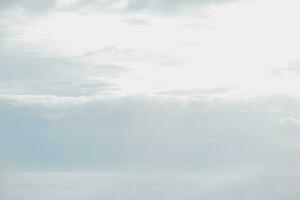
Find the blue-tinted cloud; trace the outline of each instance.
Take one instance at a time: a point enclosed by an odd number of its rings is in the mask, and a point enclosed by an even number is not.
[[[127,72],[128,68],[119,65],[109,64],[86,64],[75,57],[70,58],[58,57],[43,57],[35,54],[31,55],[17,54],[9,55],[11,54],[2,53],[3,56],[1,60],[0,73],[0,90],[1,94],[25,94],[46,95],[67,96],[90,95],[103,93],[107,94],[118,90],[118,87],[114,84],[113,80],[123,73]],[[93,76],[100,78],[97,80],[89,79]],[[99,79],[103,77],[103,81]]]
[[[0,9],[4,10],[11,9],[21,9],[25,11],[29,11],[34,14],[40,13],[40,14],[46,11],[65,11],[84,10],[108,12],[113,11],[113,12],[142,11],[148,11],[156,13],[162,13],[166,14],[175,13],[179,11],[192,8],[196,6],[206,6],[212,4],[216,4],[225,3],[233,0],[129,0],[125,2],[120,0],[80,0],[76,1],[66,4],[59,0],[35,1],[37,0],[14,0],[10,1],[8,0],[4,0],[0,2]]]
[[[265,164],[279,161],[289,155],[290,159],[294,159],[297,154],[293,141],[298,140],[297,133],[300,127],[297,123],[282,123],[283,118],[290,117],[299,118],[297,111],[300,107],[290,99],[275,100],[271,99],[257,99],[253,101],[239,101],[231,103],[224,101],[194,101],[187,104],[182,104],[175,100],[163,100],[147,98],[108,98],[92,97],[84,99],[71,98],[33,97],[19,97],[2,97],[1,117],[2,137],[7,139],[1,143],[1,152],[16,163],[26,166],[41,166],[53,168],[70,168],[94,167],[102,169],[163,169],[174,170],[190,168],[197,169],[220,168],[230,165],[242,163],[255,162]],[[280,142],[283,137],[284,141]]]
[[[0,10],[20,9],[27,11],[28,11],[34,14],[38,13],[41,14],[46,11],[53,9],[58,1],[59,0],[46,0],[42,1],[32,0],[1,0],[0,3]]]
[[[196,6],[207,6],[207,5],[223,3],[229,2],[232,0],[128,0],[128,9],[132,11],[148,11],[162,13],[169,14],[167,13],[172,13],[183,10],[192,8]]]

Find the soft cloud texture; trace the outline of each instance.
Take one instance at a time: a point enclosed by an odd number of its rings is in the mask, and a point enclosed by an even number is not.
[[[299,199],[299,177],[296,170],[284,170],[277,166],[270,168],[266,168],[255,173],[233,174],[226,174],[182,173],[152,174],[107,172],[83,172],[51,173],[22,173],[10,175],[10,180],[7,185],[5,200],[23,199],[24,200],[39,200],[41,197],[46,200],[55,199],[59,200],[68,199],[80,200],[87,199],[107,199],[111,200],[118,199],[130,200],[141,199],[149,200],[162,199],[170,200],[189,199],[194,200],[204,198],[210,200],[216,200],[220,199],[229,200],[236,200],[243,199],[250,200],[254,198],[258,200],[282,200],[286,198],[293,200]]]
[[[205,6],[213,4],[224,3],[232,1],[230,0],[128,0],[128,9],[132,11],[152,11],[159,13],[164,13],[166,14],[176,12],[182,10],[190,9],[196,6]]]
[[[29,94],[65,96],[72,96],[97,94],[109,94],[118,90],[118,86],[115,85],[114,81],[120,74],[125,73],[128,69],[125,67],[119,65],[109,64],[95,64],[93,65],[85,63],[76,58],[60,57],[51,57],[27,56],[23,54],[11,55],[3,53],[2,62],[0,68],[0,90],[2,94]]]
[[[157,13],[173,13],[179,10],[183,10],[187,8],[191,8],[194,6],[200,6],[218,3],[223,3],[229,0],[178,0],[174,1],[166,0],[156,0],[152,1],[146,0],[48,0],[43,2],[34,0],[14,0],[10,1],[8,0],[4,0],[0,2],[0,9],[4,10],[15,9],[20,9],[24,11],[28,11],[33,14],[41,14],[46,11],[67,11],[82,10],[97,11],[108,12],[106,11],[114,12],[119,11],[123,12],[132,11],[149,11]]]
[[[299,128],[298,124],[282,123],[287,117],[299,118],[299,106],[296,100],[279,97],[275,101],[270,98],[261,98],[250,100],[223,101],[219,100],[196,100],[183,103],[179,100],[140,97],[136,98],[127,97],[111,98],[94,97],[94,98],[78,100],[65,98],[55,100],[47,97],[36,99],[32,97],[12,98],[2,101],[2,136],[6,138],[1,147],[2,154],[13,161],[24,166],[45,165],[51,168],[68,168],[76,163],[77,168],[94,167],[102,169],[123,169],[157,170],[161,169],[176,170],[193,168],[201,170],[214,169],[221,169],[227,166],[249,163],[267,164],[280,162],[286,159],[293,161],[298,152],[293,141],[299,141],[297,133]]]
[[[123,199],[138,200],[183,199],[268,200],[299,199],[300,135],[300,105],[299,74],[300,46],[298,21],[299,17],[299,2],[295,0],[282,1],[278,0],[172,0],[59,0],[49,1],[17,0],[7,1],[0,1],[0,199],[7,200]]]
[[[31,0],[2,0],[0,3],[0,9],[3,11],[13,9],[20,9],[28,11],[33,14],[41,14],[46,11],[53,9],[58,1],[59,0],[47,0],[43,1]]]

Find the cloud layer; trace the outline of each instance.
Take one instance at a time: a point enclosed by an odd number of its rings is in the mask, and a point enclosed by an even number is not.
[[[24,200],[37,200],[41,198],[45,200],[55,199],[59,200],[68,199],[80,200],[87,199],[105,199],[112,200],[116,199],[133,200],[143,199],[148,200],[162,199],[169,200],[189,199],[194,200],[199,199],[216,200],[220,199],[229,200],[237,200],[241,199],[250,200],[254,198],[258,200],[282,200],[286,198],[293,200],[299,199],[299,177],[294,170],[290,171],[282,171],[279,167],[274,167],[269,171],[263,170],[258,173],[242,174],[229,174],[225,175],[217,174],[187,173],[150,174],[103,172],[76,172],[54,173],[22,173],[10,175],[10,179],[9,184],[7,184],[5,200],[23,199]]]
[[[106,11],[114,11],[116,8],[120,11],[149,11],[157,13],[171,13],[188,8],[192,8],[194,6],[200,6],[212,4],[223,3],[232,0],[177,0],[173,1],[169,0],[156,0],[152,1],[146,0],[124,0],[126,1],[118,0],[80,0],[67,1],[61,0],[49,0],[41,2],[34,0],[13,0],[11,1],[7,0],[3,0],[0,4],[0,9],[4,10],[7,9],[21,9],[27,11],[29,11],[34,14],[39,13],[43,13],[44,11],[67,10],[80,10],[84,9]]]
[[[299,106],[296,100],[278,97],[278,100],[260,98],[252,100],[221,101],[215,100],[200,100],[183,103],[178,100],[142,97],[138,98],[127,97],[113,98],[106,98],[96,97],[88,99],[66,98],[52,98],[48,97],[38,98],[24,96],[23,98],[3,97],[1,109],[2,117],[1,123],[2,131],[2,137],[7,139],[1,143],[1,154],[12,162],[25,167],[40,166],[56,169],[73,167],[78,168],[118,169],[147,170],[214,169],[221,169],[227,166],[249,163],[270,164],[279,163],[284,160],[298,166],[300,164],[294,160],[300,151],[296,145],[299,138],[297,133],[300,127],[298,122],[299,116]]]
[[[300,31],[298,26],[299,12],[299,2],[295,0],[235,0],[44,0],[0,0],[0,199],[7,200],[123,199],[138,200],[183,199],[268,200],[299,199],[300,109],[299,69]]]

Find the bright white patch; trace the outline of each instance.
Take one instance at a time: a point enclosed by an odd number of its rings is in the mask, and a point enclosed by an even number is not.
[[[87,52],[98,52],[82,58],[86,63],[101,64],[106,63],[125,65],[132,69],[131,73],[120,76],[117,82],[125,93],[134,94],[151,94],[161,91],[177,89],[207,89],[222,86],[235,87],[240,94],[249,93],[262,93],[267,92],[273,94],[283,93],[298,96],[300,92],[299,86],[300,80],[298,76],[293,76],[288,73],[277,76],[273,74],[274,70],[288,67],[291,62],[300,59],[300,30],[298,26],[299,12],[299,2],[293,0],[283,1],[272,1],[268,0],[260,1],[242,1],[203,8],[198,12],[205,12],[207,17],[192,15],[176,16],[176,19],[160,16],[153,16],[137,15],[145,20],[150,21],[148,26],[135,26],[124,21],[124,17],[110,14],[97,14],[57,13],[46,17],[40,20],[33,20],[26,25],[16,27],[18,42],[24,42],[37,52],[63,56],[78,56],[83,55]],[[112,47],[120,50],[116,52],[99,52],[102,49],[107,47]]]

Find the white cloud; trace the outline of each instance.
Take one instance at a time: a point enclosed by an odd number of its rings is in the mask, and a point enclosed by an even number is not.
[[[298,24],[299,12],[299,2],[295,0],[280,1],[274,0],[228,1],[173,0],[107,1],[89,0],[47,1],[43,2],[16,0],[0,2],[0,60],[0,164],[19,171],[32,171],[33,173],[18,174],[4,169],[0,178],[0,198],[5,200],[64,199],[182,199],[254,199],[263,200],[299,199],[297,170],[300,166],[299,157],[300,150],[299,123],[300,119],[299,88],[300,83],[298,66],[300,41]],[[95,170],[95,172],[77,173],[72,170],[86,171]],[[59,173],[50,173],[50,171],[66,171]]]
[[[34,17],[21,18],[10,26],[5,38],[6,47],[3,51],[9,52],[16,51],[15,56],[27,53],[33,54],[37,57],[45,56],[53,58],[63,56],[70,60],[78,60],[85,65],[121,65],[132,70],[128,73],[124,74],[114,81],[123,92],[129,94],[149,94],[169,90],[185,90],[208,89],[220,86],[233,87],[242,94],[249,93],[288,94],[298,96],[299,90],[295,85],[299,84],[299,76],[274,76],[274,69],[290,69],[289,63],[299,59],[299,31],[297,26],[298,10],[299,5],[296,1],[290,0],[288,2],[263,0],[265,1],[239,1],[202,8],[200,13],[205,13],[205,17],[196,10],[184,15],[164,16],[159,15],[135,14],[92,13],[88,11],[84,14],[76,11],[53,13],[40,18]],[[129,18],[140,18],[152,24],[149,26],[133,26],[127,23]],[[206,27],[205,29],[199,28],[188,28],[186,24]],[[108,47],[113,47],[115,51],[105,52],[100,51]],[[91,95],[97,91],[90,90],[83,95]],[[89,71],[89,77],[94,77],[93,71]],[[93,56],[80,57],[85,53]],[[290,73],[297,73],[296,70],[289,70]],[[86,70],[80,71],[86,74]],[[50,80],[48,84],[53,84]]]

